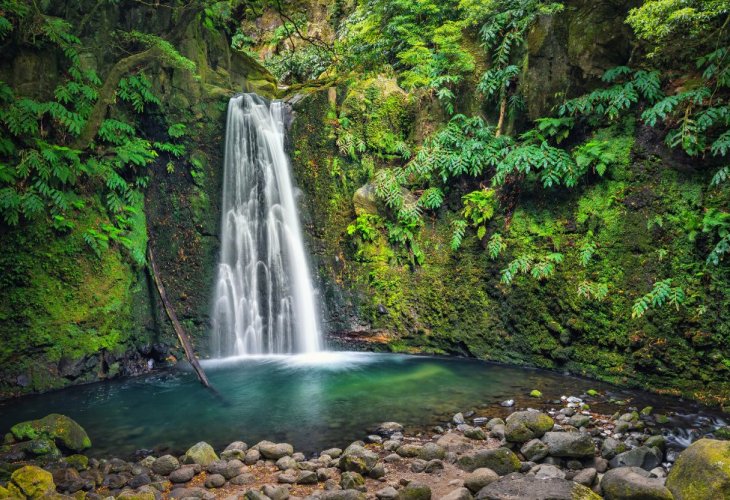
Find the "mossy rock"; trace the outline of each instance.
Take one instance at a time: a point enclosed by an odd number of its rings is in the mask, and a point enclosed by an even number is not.
[[[186,463],[193,463],[198,464],[204,467],[215,461],[219,460],[219,458],[210,444],[203,442],[199,442],[191,447],[185,454],[186,459]]]
[[[9,493],[9,497],[26,498],[33,499],[42,498],[48,495],[55,493],[55,485],[51,473],[35,466],[24,466],[13,473],[11,477],[11,481],[7,489]]]
[[[674,496],[675,500],[691,500],[705,498],[730,498],[730,442],[708,439],[701,439],[691,445],[679,455],[667,478],[666,486]]]
[[[44,438],[52,440],[61,446],[73,451],[81,451],[91,447],[91,441],[85,430],[76,422],[70,418],[59,414],[51,414],[41,419],[28,421],[14,425],[10,430],[17,440],[36,440]]]
[[[539,438],[552,429],[554,425],[553,419],[549,416],[541,412],[535,411],[520,411],[512,414],[506,419],[506,427],[505,431],[506,439],[511,442],[525,442],[535,438]]]
[[[64,461],[66,463],[70,466],[79,471],[88,469],[89,463],[89,459],[84,455],[79,454],[75,454],[65,458]]]

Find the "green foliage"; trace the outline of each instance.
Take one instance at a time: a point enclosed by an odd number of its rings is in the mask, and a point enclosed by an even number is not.
[[[133,30],[134,31],[124,33],[123,38],[129,42],[136,42],[149,49],[157,49],[160,53],[163,60],[170,66],[188,71],[192,73],[196,73],[196,64],[191,60],[181,55],[174,47],[171,43],[158,36]]]
[[[132,75],[128,77],[120,79],[119,86],[117,92],[117,96],[124,101],[131,103],[134,109],[138,113],[144,113],[145,104],[150,104],[159,105],[161,101],[152,93],[152,84],[143,73]]]
[[[604,283],[598,283],[585,280],[579,283],[577,291],[578,296],[590,300],[602,301],[608,296],[608,285]]]
[[[585,241],[581,245],[579,251],[579,260],[580,264],[584,267],[588,266],[596,252],[597,248],[597,244],[592,239],[593,235],[592,232],[589,232]]]
[[[379,228],[382,224],[382,218],[376,215],[370,214],[360,214],[357,218],[354,224],[350,224],[347,228],[347,233],[351,236],[356,235],[366,242],[370,242],[374,241],[379,233]]]
[[[556,265],[562,263],[564,259],[563,253],[553,252],[539,258],[537,258],[530,254],[523,254],[510,262],[506,268],[501,270],[501,283],[509,286],[519,274],[529,274],[533,278],[539,280],[544,280],[554,275]]]
[[[506,244],[501,234],[494,232],[490,238],[487,244],[487,250],[491,259],[496,260],[499,255],[503,252],[506,247]]]
[[[674,306],[678,310],[680,305],[685,302],[685,295],[683,289],[678,286],[672,286],[673,282],[673,278],[657,281],[650,292],[636,300],[632,307],[632,318],[641,318],[651,307],[660,307],[667,303]]]
[[[707,257],[707,264],[719,265],[724,256],[730,253],[730,213],[724,212],[714,208],[708,210],[704,215],[702,222],[702,228],[703,232],[713,235],[717,242]]]
[[[484,238],[487,228],[486,223],[493,217],[497,203],[496,194],[494,190],[490,189],[483,189],[469,193],[462,197],[463,205],[462,215],[469,225],[477,229],[477,236],[480,240]]]

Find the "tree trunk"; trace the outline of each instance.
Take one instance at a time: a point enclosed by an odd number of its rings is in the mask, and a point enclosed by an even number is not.
[[[192,366],[203,386],[210,389],[210,384],[203,370],[198,361],[189,338],[179,322],[172,306],[167,298],[165,290],[158,273],[152,252],[151,245],[148,244],[147,256],[149,265],[149,268],[167,314],[179,339],[188,360]]]
[[[495,136],[497,137],[501,136],[503,132],[504,123],[506,112],[507,100],[507,96],[505,92],[501,99],[499,116]]]

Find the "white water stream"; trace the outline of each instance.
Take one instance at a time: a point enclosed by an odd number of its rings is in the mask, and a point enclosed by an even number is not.
[[[217,357],[265,354],[313,353],[321,349],[321,339],[315,295],[303,242],[288,160],[284,147],[283,104],[275,101],[270,103],[253,93],[234,96],[229,102],[226,133],[221,235],[221,249],[212,315],[212,354]]]

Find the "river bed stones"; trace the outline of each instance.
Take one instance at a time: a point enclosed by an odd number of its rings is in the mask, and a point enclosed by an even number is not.
[[[556,457],[580,458],[591,457],[595,454],[595,445],[590,435],[576,432],[546,432],[542,438],[543,443],[547,446],[549,455]]]
[[[497,448],[495,449],[488,449],[480,450],[468,455],[463,455],[458,458],[458,465],[468,473],[480,468],[489,468],[501,476],[520,470],[521,466],[519,458],[510,450],[506,448]]]
[[[187,450],[184,456],[186,464],[197,464],[206,467],[213,461],[219,460],[219,458],[211,445],[203,441],[197,443]]]
[[[277,460],[285,456],[291,456],[294,452],[292,445],[285,443],[275,443],[268,441],[262,441],[255,446],[264,458],[272,460]]]
[[[499,479],[499,474],[488,468],[478,468],[465,477],[464,482],[464,486],[473,493],[476,493],[489,484]]]
[[[165,455],[158,458],[151,464],[151,468],[154,473],[164,476],[168,475],[178,468],[180,465],[178,459],[170,455]]]
[[[652,478],[650,473],[639,467],[622,467],[609,470],[603,477],[601,481],[601,489],[602,493],[607,500],[628,500],[632,499],[655,500],[672,500],[674,495],[664,486],[663,481],[656,478]]]
[[[539,411],[520,411],[512,413],[506,420],[505,435],[507,441],[520,443],[528,441],[535,438],[539,438],[554,427],[554,420],[548,415]]]
[[[568,480],[556,478],[538,480],[519,474],[510,474],[488,485],[478,492],[476,496],[476,500],[504,500],[511,499],[550,500],[560,499],[565,500],[577,499],[584,500],[601,500],[600,496],[587,487]]]

